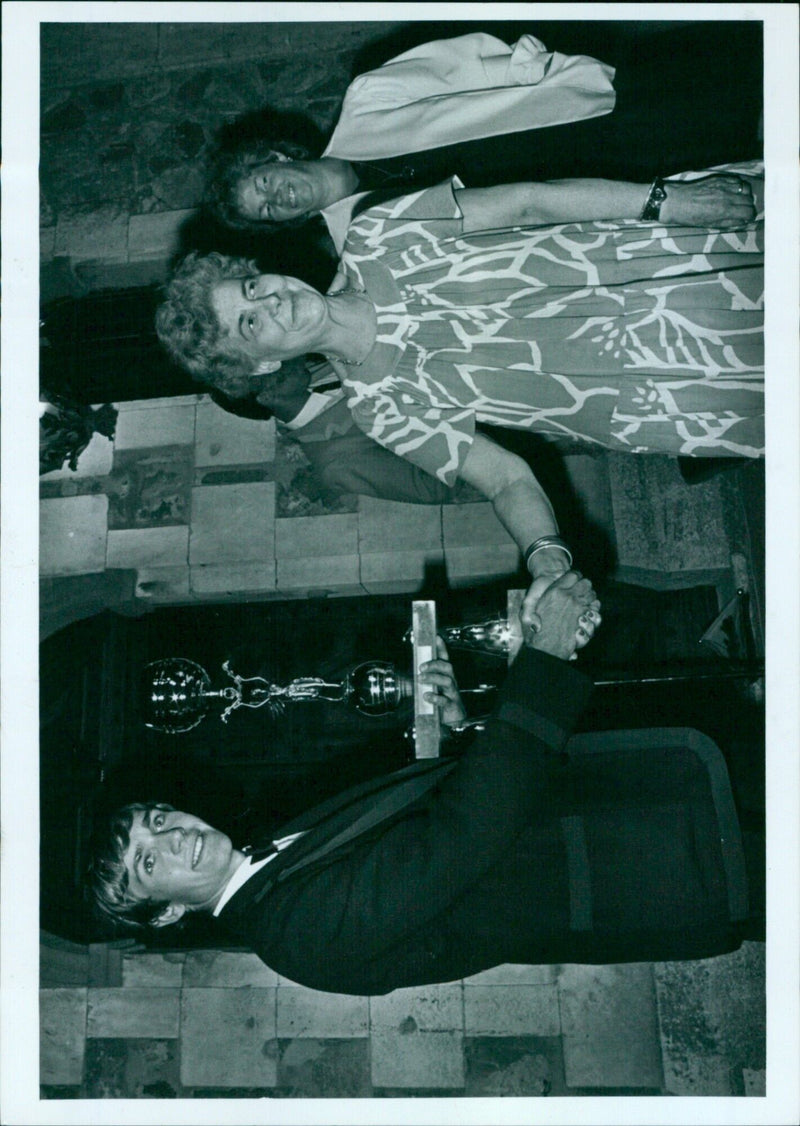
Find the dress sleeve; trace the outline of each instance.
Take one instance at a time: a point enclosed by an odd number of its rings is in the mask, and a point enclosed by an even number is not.
[[[440,184],[369,207],[352,220],[348,229],[340,267],[346,275],[352,263],[361,256],[380,258],[388,252],[401,251],[418,244],[435,244],[438,240],[460,236],[463,230],[463,217],[455,192],[464,186],[458,176],[454,176]]]

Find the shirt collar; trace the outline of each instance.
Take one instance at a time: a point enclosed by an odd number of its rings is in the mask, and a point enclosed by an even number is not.
[[[227,884],[212,914],[216,918],[232,897],[247,881],[267,864],[274,859],[278,852],[286,848],[304,835],[305,830],[277,839],[273,843],[277,851],[259,860],[254,860],[246,857],[244,862],[240,864]]]
[[[344,397],[344,390],[339,387],[323,392],[310,391],[309,396],[306,402],[294,418],[282,424],[287,430],[296,430],[304,427],[315,418],[327,410]]]
[[[240,864],[228,882],[219,900],[212,913],[214,917],[218,916],[231,897],[254,875],[274,857],[269,856],[254,862],[248,858]]]

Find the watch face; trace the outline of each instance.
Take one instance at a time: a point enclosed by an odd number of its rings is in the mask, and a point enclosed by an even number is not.
[[[651,187],[640,217],[642,221],[655,220],[659,218],[661,204],[667,197],[667,192],[660,178],[656,178]]]

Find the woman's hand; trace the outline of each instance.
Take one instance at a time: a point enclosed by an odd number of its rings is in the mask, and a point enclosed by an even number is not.
[[[720,173],[688,181],[665,180],[664,185],[667,195],[660,207],[660,221],[669,224],[729,229],[743,226],[755,220],[756,210],[752,189],[746,177]]]
[[[588,643],[600,621],[600,604],[589,580],[576,571],[568,571],[550,584],[540,597],[538,618],[541,624],[538,630],[525,636],[525,644],[565,660],[575,658],[577,649]]]
[[[520,618],[522,629],[522,641],[529,646],[532,639],[542,628],[542,618],[537,608],[543,596],[569,569],[566,555],[554,548],[551,554],[560,556],[563,563],[559,566],[555,559],[544,572],[535,577],[526,594],[520,610]],[[582,648],[592,639],[596,628],[601,624],[602,619],[600,614],[601,604],[592,590],[592,598],[585,607],[578,621],[575,633],[575,650]],[[537,552],[537,557],[546,554]],[[517,654],[512,652],[512,659]]]
[[[551,584],[570,569],[569,557],[560,547],[547,547],[535,552],[529,559],[528,566],[533,580],[522,603],[520,614],[524,636],[541,628],[541,620],[535,611],[538,601]]]
[[[419,676],[420,681],[432,686],[433,690],[425,693],[425,699],[434,704],[439,711],[442,723],[449,727],[459,724],[466,718],[466,712],[457,685],[444,641],[437,636],[437,658],[420,665]]]

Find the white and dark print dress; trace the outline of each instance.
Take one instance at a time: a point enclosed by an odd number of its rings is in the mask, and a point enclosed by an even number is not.
[[[763,454],[763,220],[731,232],[631,221],[599,221],[463,233],[454,180],[364,211],[349,228],[340,268],[350,284],[366,290],[377,307],[377,340],[364,365],[342,369],[350,408],[359,425],[371,438],[453,485],[472,440],[476,421],[574,438],[633,453],[759,457]]]

